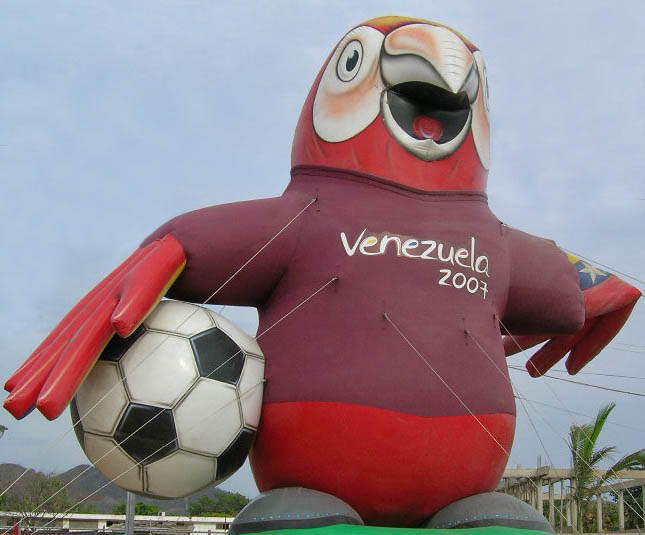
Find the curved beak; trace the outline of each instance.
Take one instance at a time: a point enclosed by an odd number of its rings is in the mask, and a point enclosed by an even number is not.
[[[464,141],[471,127],[472,117],[471,105],[477,98],[479,87],[479,77],[473,54],[459,36],[444,27],[420,23],[399,27],[388,34],[384,40],[381,57],[381,73],[385,86],[381,99],[381,112],[387,128],[400,144],[419,158],[429,161],[445,158],[455,152]]]

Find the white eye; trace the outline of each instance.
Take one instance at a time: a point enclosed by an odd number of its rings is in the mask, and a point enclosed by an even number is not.
[[[313,123],[316,133],[324,140],[330,142],[340,142],[355,136],[376,119],[380,110],[380,96],[384,89],[379,67],[379,59],[384,36],[380,31],[370,27],[364,26],[354,29],[345,35],[334,51],[322,74],[313,105]]]
[[[355,78],[361,67],[363,56],[363,48],[359,40],[353,40],[344,48],[338,60],[336,68],[337,76],[344,82],[348,82]]]

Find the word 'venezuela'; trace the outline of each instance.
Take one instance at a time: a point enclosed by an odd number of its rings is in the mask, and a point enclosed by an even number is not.
[[[402,257],[425,260],[433,260],[458,266],[477,274],[482,274],[489,278],[489,260],[487,255],[476,255],[476,240],[475,236],[470,237],[470,247],[462,247],[448,246],[439,241],[430,239],[421,240],[415,237],[404,236],[385,232],[375,233],[364,228],[351,246],[345,232],[340,233],[341,242],[347,255],[351,257],[358,253],[367,256],[379,256],[394,248],[397,256]],[[488,291],[487,282],[476,276],[469,277],[460,271],[453,272],[453,269],[439,269],[442,275],[437,283],[443,286],[451,286],[458,289],[464,289],[473,294],[481,290],[484,300]]]

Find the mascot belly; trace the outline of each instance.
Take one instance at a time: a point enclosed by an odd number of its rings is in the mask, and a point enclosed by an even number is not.
[[[454,499],[494,489],[501,476],[513,438],[515,408],[496,317],[507,296],[508,264],[500,222],[489,212],[484,194],[435,195],[409,189],[396,191],[381,181],[354,173],[299,169],[286,192],[318,197],[318,209],[305,219],[289,267],[261,315],[260,333],[332,277],[338,279],[301,313],[285,320],[284,325],[259,340],[267,357],[266,382],[262,422],[251,458],[253,471],[260,490],[300,485],[335,495],[352,505],[368,523],[387,525],[415,525]],[[384,313],[409,336],[420,356],[385,318]],[[488,357],[476,346],[472,336],[487,349]]]

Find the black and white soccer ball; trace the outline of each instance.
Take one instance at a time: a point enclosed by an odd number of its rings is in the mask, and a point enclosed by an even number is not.
[[[127,340],[114,335],[71,403],[71,412],[78,440],[91,462],[107,477],[121,487],[138,494],[167,498],[187,496],[207,486],[219,483],[236,471],[243,463],[253,442],[261,414],[264,372],[264,357],[257,342],[226,318],[206,308],[177,301],[162,301],[137,330]]]

